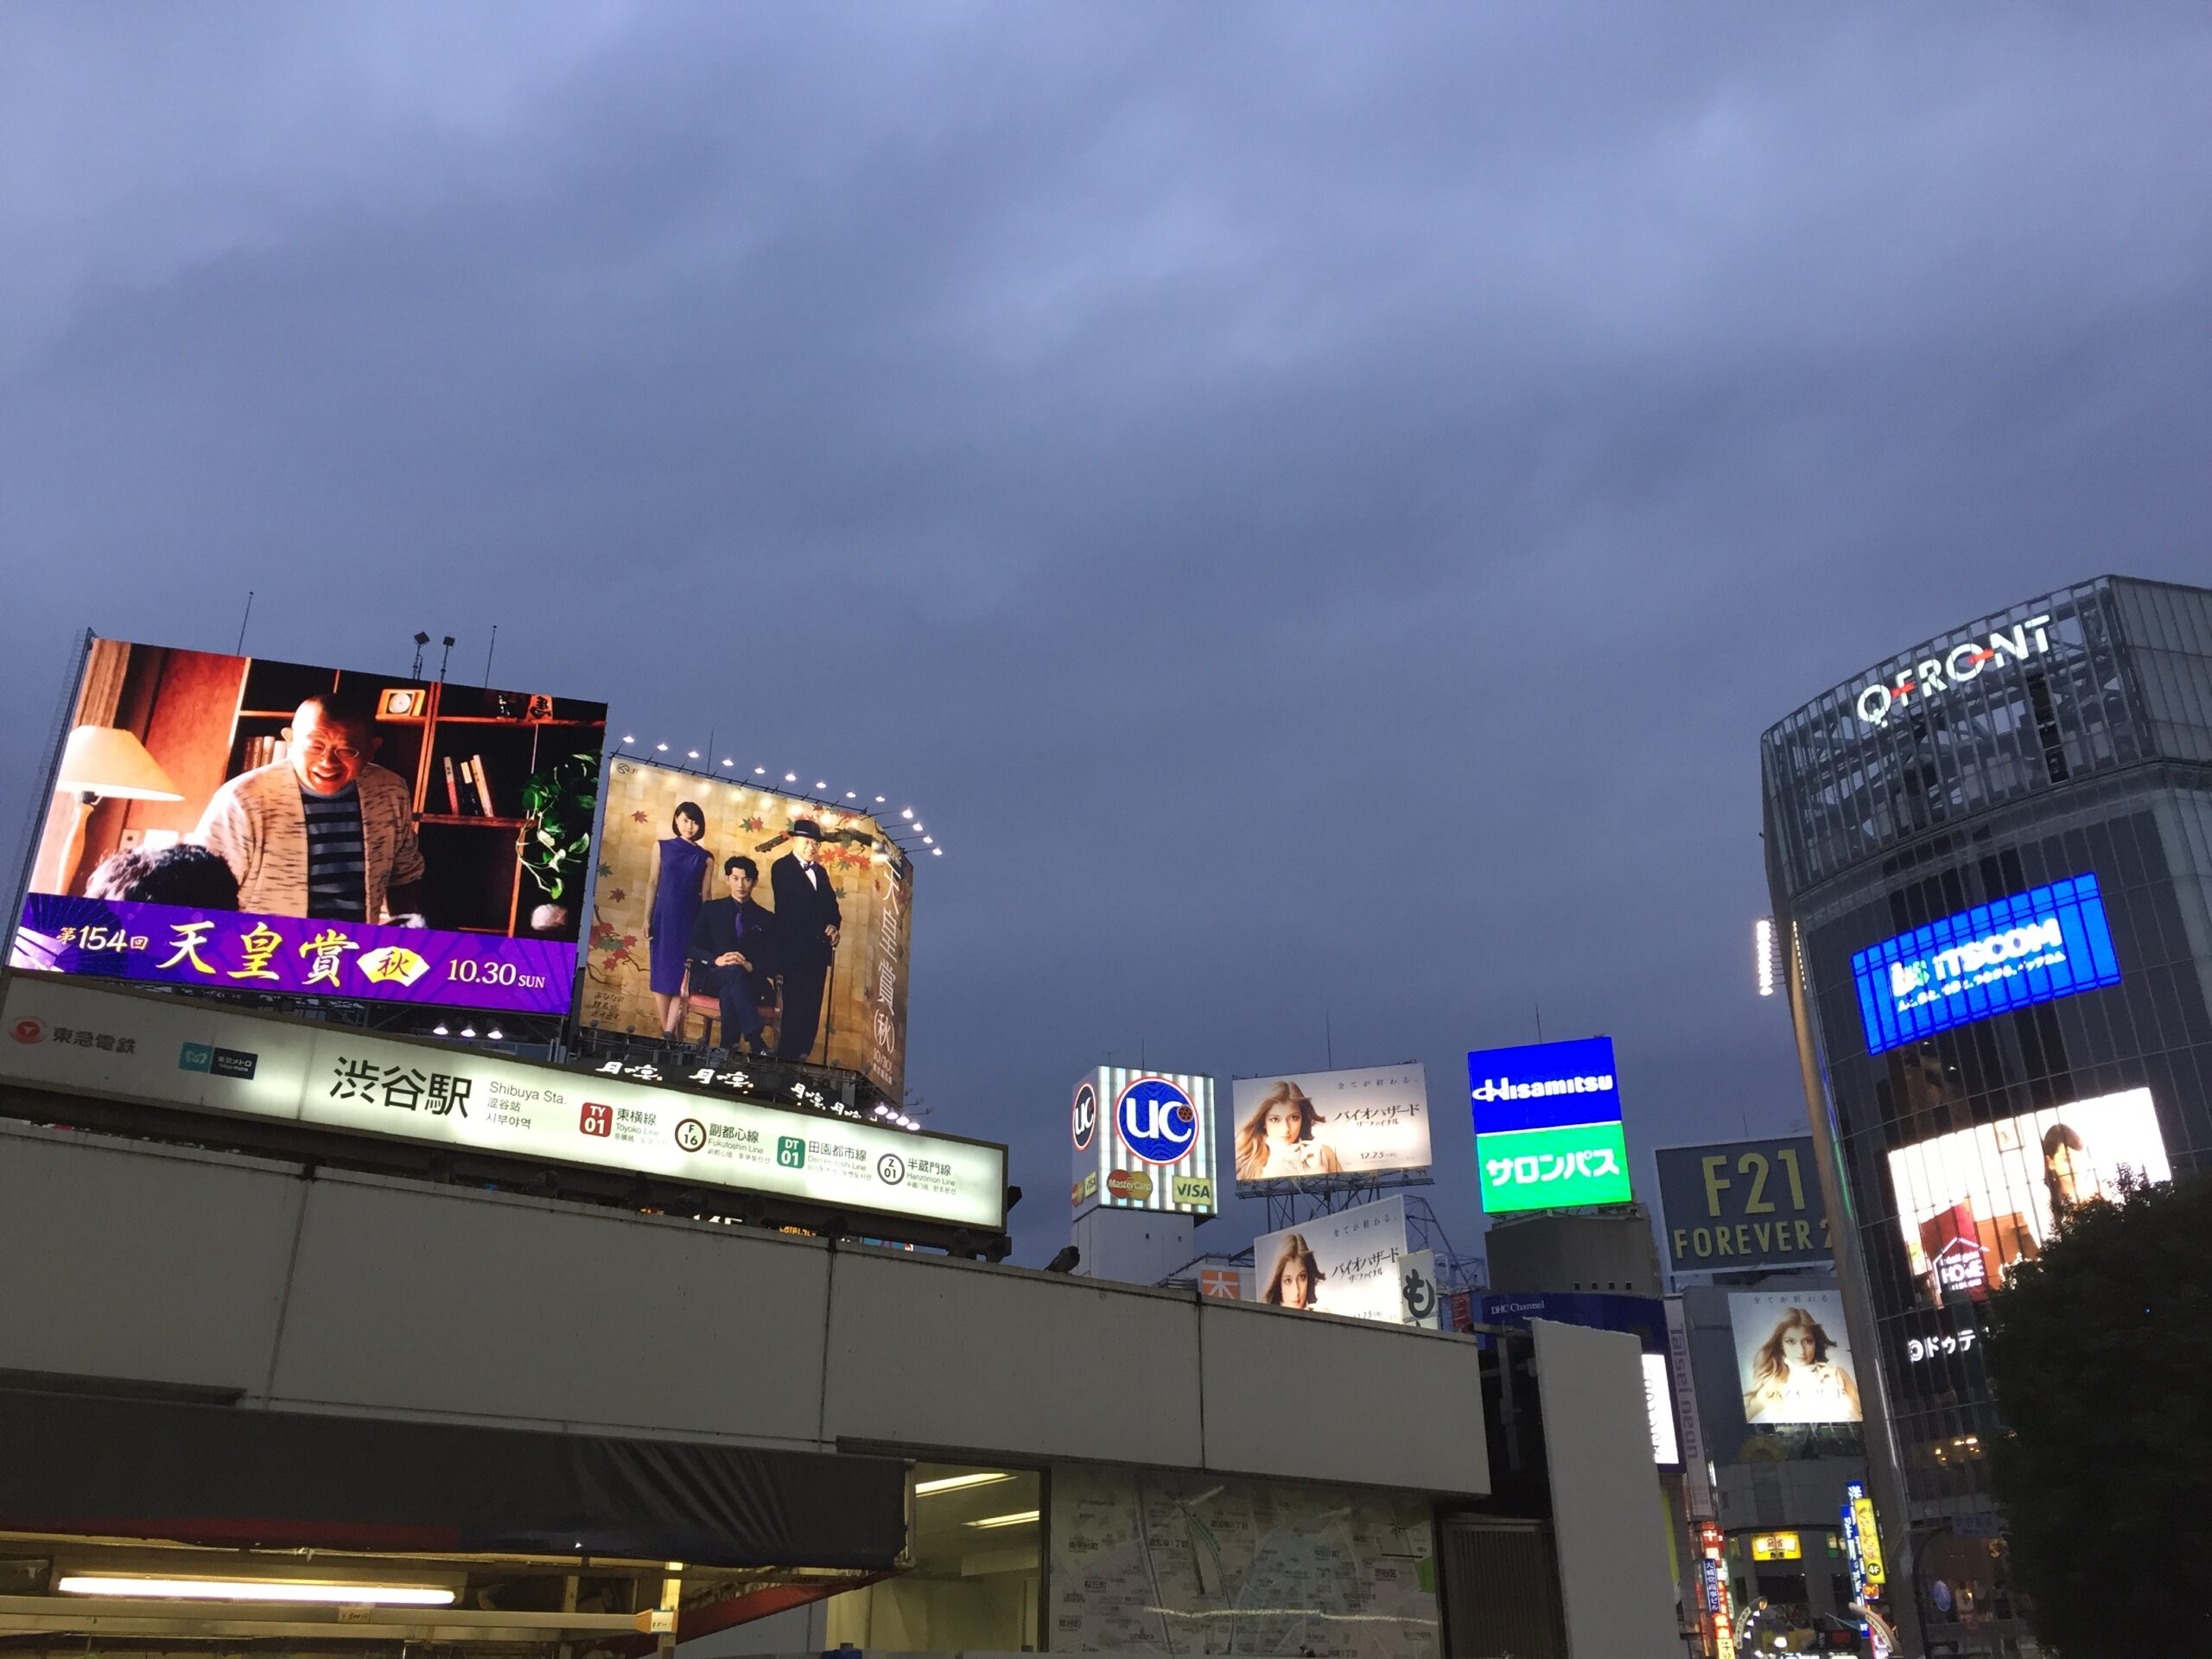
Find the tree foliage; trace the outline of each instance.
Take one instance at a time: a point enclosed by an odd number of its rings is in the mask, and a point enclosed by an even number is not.
[[[2212,1555],[2212,1178],[2185,1177],[2169,1185],[2133,1187],[2116,1203],[2088,1202],[2068,1215],[2040,1261],[2024,1264],[1993,1300],[1985,1360],[2008,1432],[1992,1449],[1998,1493],[2007,1511],[2013,1560],[2040,1639],[2068,1659],[2150,1653],[2212,1653],[2212,1602],[2205,1578]]]

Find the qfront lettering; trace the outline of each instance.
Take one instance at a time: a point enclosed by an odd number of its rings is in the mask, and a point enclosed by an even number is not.
[[[1892,683],[1875,682],[1860,691],[1855,709],[1863,722],[1878,728],[1885,722],[1895,705],[1916,696],[1926,699],[1953,685],[1975,679],[1986,668],[2045,653],[2049,648],[2047,626],[2053,619],[2048,613],[2028,620],[2011,630],[1992,632],[1984,643],[1968,642],[1954,648],[1942,658],[1924,659],[1894,677]]]

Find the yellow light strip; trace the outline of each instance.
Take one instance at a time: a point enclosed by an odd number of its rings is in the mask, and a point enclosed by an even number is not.
[[[1039,1520],[1040,1512],[1035,1509],[971,1521],[966,1523],[971,1528],[991,1529],[1008,1527],[1030,1523]]]
[[[440,1606],[451,1605],[457,1599],[454,1589],[436,1586],[321,1581],[173,1579],[99,1574],[62,1576],[56,1587],[65,1594],[127,1598],[358,1605]]]
[[[914,1489],[917,1496],[973,1488],[1014,1479],[1011,1471],[981,1471],[918,1483]]]

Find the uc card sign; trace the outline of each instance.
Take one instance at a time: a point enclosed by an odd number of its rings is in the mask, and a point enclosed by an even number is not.
[[[1631,1195],[1611,1039],[1602,1037],[1475,1052],[1469,1055],[1470,1094],[1483,1205],[1486,1213],[1565,1209],[1629,1202]]]
[[[2118,983],[2120,976],[2096,877],[2085,874],[1974,907],[1860,950],[1853,957],[1853,969],[1869,1055],[1998,1014]]]

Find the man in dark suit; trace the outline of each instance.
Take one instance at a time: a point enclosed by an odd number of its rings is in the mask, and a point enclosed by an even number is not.
[[[732,856],[723,865],[728,896],[706,901],[697,913],[688,947],[694,987],[719,995],[723,1045],[735,1052],[741,1039],[756,1056],[767,1054],[759,1004],[773,997],[769,976],[775,971],[776,918],[751,899],[760,873],[750,857]]]
[[[823,833],[816,822],[800,817],[790,825],[791,850],[775,862],[771,872],[783,983],[783,1013],[777,1048],[779,1058],[804,1061],[815,1046],[824,995],[824,982],[832,967],[842,917],[835,889],[817,859]]]

